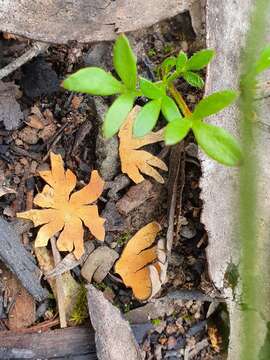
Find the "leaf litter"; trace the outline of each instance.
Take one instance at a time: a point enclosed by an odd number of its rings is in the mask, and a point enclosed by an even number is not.
[[[8,130],[13,130],[18,128],[22,121],[24,117],[19,104],[16,99],[18,92],[18,88],[14,83],[10,82],[6,82],[0,81],[0,119],[4,124],[5,128]]]

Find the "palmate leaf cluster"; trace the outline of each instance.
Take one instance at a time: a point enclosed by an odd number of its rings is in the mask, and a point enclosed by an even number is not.
[[[113,61],[116,77],[98,67],[89,67],[82,69],[71,75],[63,82],[63,86],[69,90],[94,95],[107,96],[112,95],[116,96],[105,117],[103,126],[104,136],[109,138],[116,134],[134,105],[136,98],[142,96],[148,99],[134,122],[133,131],[133,137],[142,137],[151,132],[156,125],[161,113],[168,123],[165,130],[165,141],[168,146],[179,142],[192,130],[199,145],[206,154],[220,163],[230,166],[237,166],[241,160],[241,151],[238,142],[224,129],[205,123],[205,118],[220,111],[234,102],[237,97],[236,91],[228,90],[220,91],[209,96],[200,101],[191,115],[184,114],[179,106],[170,95],[169,87],[177,78],[182,78],[193,87],[201,88],[205,85],[199,71],[205,68],[214,56],[214,51],[210,49],[204,49],[194,54],[189,58],[182,50],[177,57],[169,57],[163,61],[159,68],[161,80],[156,82],[152,82],[142,77],[138,77],[137,70],[137,60],[126,36],[122,34],[116,40],[113,51]],[[265,65],[258,64],[258,69]]]

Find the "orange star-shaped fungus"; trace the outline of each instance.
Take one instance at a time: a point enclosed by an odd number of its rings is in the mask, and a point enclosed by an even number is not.
[[[101,178],[96,170],[92,171],[89,184],[80,190],[72,193],[76,185],[76,177],[71,170],[64,171],[63,161],[60,155],[50,152],[51,166],[51,170],[47,171],[41,171],[39,174],[47,183],[41,192],[34,199],[34,204],[45,209],[37,209],[19,213],[16,216],[32,220],[35,226],[43,225],[38,232],[35,242],[35,247],[41,247],[46,246],[50,238],[58,232],[62,230],[57,241],[57,246],[60,251],[74,251],[75,258],[79,259],[84,252],[83,235],[83,224],[87,227],[96,238],[103,241],[105,236],[104,223],[105,219],[101,218],[98,213],[98,209],[96,205],[89,205],[98,199],[103,190],[104,182]]]
[[[132,288],[135,297],[140,300],[146,300],[155,295],[160,289],[162,284],[165,280],[166,264],[166,255],[164,245],[162,239],[155,245],[153,245],[156,237],[161,228],[157,222],[151,222],[139,230],[129,241],[125,247],[120,258],[115,265],[115,272],[120,275],[125,285]]]
[[[146,151],[137,149],[146,145],[162,141],[164,140],[164,130],[162,129],[156,132],[152,132],[140,138],[134,138],[132,134],[133,124],[137,115],[140,110],[140,106],[135,106],[128,116],[121,128],[118,134],[120,141],[119,148],[119,152],[121,163],[122,172],[127,174],[136,184],[142,182],[144,178],[141,173],[143,173],[154,178],[157,182],[164,183],[164,181],[162,177],[154,167],[167,171],[168,169],[165,163],[157,157]]]

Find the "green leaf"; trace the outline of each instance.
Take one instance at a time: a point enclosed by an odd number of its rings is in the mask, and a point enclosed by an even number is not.
[[[113,57],[114,67],[117,73],[128,89],[135,90],[136,88],[137,71],[136,64],[137,59],[131,48],[128,40],[126,36],[123,34],[118,37],[114,45],[113,52]]]
[[[197,88],[202,89],[204,85],[204,82],[202,78],[197,74],[193,72],[189,71],[188,71],[183,74],[183,77],[187,83],[188,83],[192,86]]]
[[[153,100],[149,102],[142,108],[137,117],[134,123],[133,132],[135,137],[141,137],[145,135],[151,131],[153,129],[157,122],[160,113],[161,105],[161,99],[156,99],[158,100]]]
[[[262,72],[268,68],[270,67],[270,46],[266,46],[268,47],[264,48],[260,54],[258,61],[256,63],[256,72],[258,73]]]
[[[116,94],[120,93],[124,91],[124,85],[116,79],[109,73],[105,72],[103,69],[95,67],[87,67],[76,72],[63,81],[63,87],[68,90],[78,92],[85,93],[93,95],[99,95],[104,96]]]
[[[188,58],[185,52],[181,51],[180,52],[177,58],[176,62],[176,66],[177,72],[179,72],[183,70],[188,60]]]
[[[178,118],[181,118],[182,116],[178,108],[178,107],[172,98],[168,96],[164,96],[162,99],[161,111],[168,122],[170,122]]]
[[[211,61],[215,54],[214,50],[210,49],[203,49],[203,50],[196,52],[188,61],[186,66],[187,70],[200,70],[207,66],[210,61]]]
[[[162,89],[155,84],[148,80],[144,78],[140,78],[140,87],[143,94],[145,96],[151,99],[158,99],[164,96],[165,94],[165,93],[164,89]]]
[[[209,116],[218,112],[229,105],[236,100],[237,96],[238,96],[236,92],[231,90],[226,90],[218,92],[212,94],[207,97],[203,98],[197,105],[194,110],[193,115],[195,118],[199,118],[201,119],[205,117]]]
[[[162,63],[161,67],[166,76],[176,65],[176,58],[173,56],[166,58]]]
[[[105,119],[103,126],[103,131],[105,138],[109,138],[116,134],[124,121],[131,110],[132,109],[135,98],[134,94],[132,93],[125,93],[127,94],[120,95],[113,103],[108,110],[106,114]]]
[[[187,118],[181,118],[183,119],[178,119],[174,120],[167,125],[166,127],[164,137],[165,135],[165,141],[166,145],[173,145],[181,141],[188,133],[191,127],[191,121]]]
[[[240,146],[235,138],[225,130],[216,126],[204,123],[200,121],[194,121],[192,128],[195,135],[197,142],[207,155],[222,164],[229,166],[236,166],[240,165],[241,160],[242,156]]]

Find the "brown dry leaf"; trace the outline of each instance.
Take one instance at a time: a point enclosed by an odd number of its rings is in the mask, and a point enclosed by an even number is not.
[[[166,257],[164,252],[161,250],[165,247],[159,244],[153,246],[157,234],[161,229],[160,225],[156,222],[151,222],[138,231],[129,241],[124,249],[120,258],[116,263],[115,268],[115,272],[119,274],[123,280],[126,286],[131,287],[136,298],[140,300],[145,300],[155,295],[160,289],[164,275],[164,271],[165,261],[163,261]]]
[[[3,122],[6,130],[14,130],[18,128],[22,121],[24,117],[19,104],[16,99],[16,96],[18,92],[18,87],[12,82],[6,82],[0,81],[0,122]]]
[[[133,124],[137,115],[140,110],[140,106],[135,106],[128,116],[118,133],[120,141],[119,148],[119,153],[121,162],[122,172],[126,174],[137,184],[145,180],[141,173],[143,173],[154,178],[157,182],[164,183],[164,179],[162,177],[154,167],[167,171],[168,169],[165,163],[157,157],[146,151],[137,149],[146,145],[162,141],[164,140],[164,135],[163,137],[164,130],[162,129],[157,132],[152,132],[140,138],[134,138],[132,135]]]
[[[32,210],[16,214],[20,218],[24,218],[32,220],[35,226],[43,225],[39,231],[35,243],[36,248],[46,246],[50,238],[58,232],[63,230],[57,240],[57,246],[60,251],[74,251],[74,256],[78,259],[84,254],[83,233],[83,224],[88,227],[92,234],[99,240],[103,241],[105,236],[104,223],[105,220],[99,216],[97,205],[89,205],[98,199],[103,190],[104,182],[101,178],[96,170],[92,171],[90,183],[80,190],[71,194],[76,185],[76,177],[71,170],[64,171],[63,161],[60,155],[57,155],[52,152],[50,153],[51,163],[51,170],[45,171],[40,171],[39,175],[49,184],[44,187],[43,191],[34,198],[34,204],[45,209],[41,210]]]
[[[37,115],[33,114],[31,115],[29,115],[27,120],[26,123],[27,125],[31,127],[39,130],[43,129],[45,125],[44,124]]]

